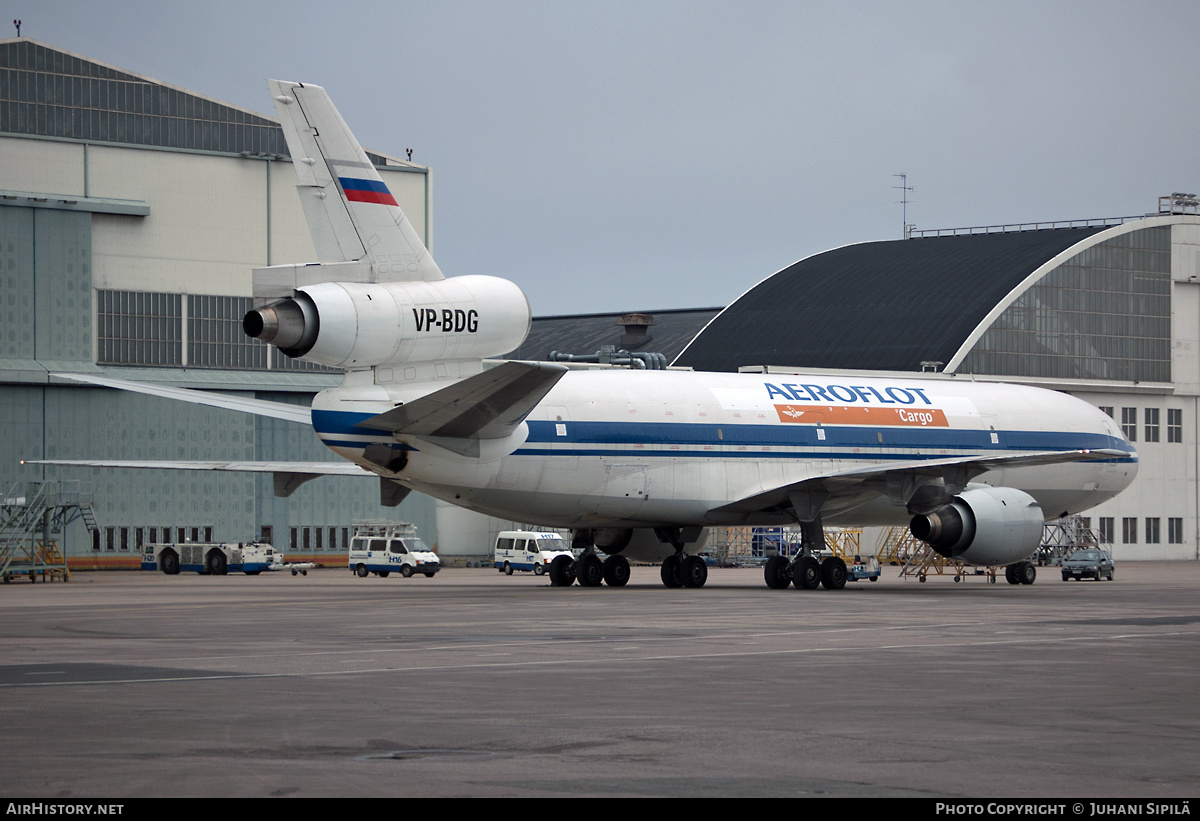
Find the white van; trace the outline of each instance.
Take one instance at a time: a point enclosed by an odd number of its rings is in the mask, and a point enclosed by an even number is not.
[[[494,566],[501,572],[510,575],[516,570],[533,572],[537,575],[541,575],[548,571],[551,562],[560,555],[572,556],[567,544],[559,534],[552,532],[520,531],[501,531],[497,537],[494,553]]]
[[[356,523],[350,546],[348,561],[349,569],[360,577],[365,577],[372,573],[385,578],[394,570],[407,579],[417,572],[431,578],[440,570],[440,564],[438,558],[417,535],[416,529],[410,524],[398,522],[370,521]]]

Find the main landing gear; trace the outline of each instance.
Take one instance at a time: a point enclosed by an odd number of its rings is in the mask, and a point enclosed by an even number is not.
[[[708,574],[707,566],[701,556],[686,556],[681,551],[666,558],[661,565],[660,574],[663,585],[668,588],[678,588],[682,587],[695,588],[703,587],[707,580]]]
[[[802,552],[794,562],[783,556],[776,556],[769,559],[764,569],[764,575],[767,586],[773,589],[786,589],[791,583],[798,589],[812,590],[822,586],[829,590],[839,590],[845,587],[847,579],[847,569],[843,560],[835,555],[819,561],[810,554]]]
[[[583,587],[597,587],[603,584],[612,587],[624,587],[630,579],[630,568],[628,560],[617,552],[630,544],[631,531],[595,530],[574,530],[572,541],[572,550],[579,553],[578,557],[560,556],[551,562],[548,572],[552,586],[567,587],[577,583]],[[668,588],[699,588],[704,586],[708,577],[708,568],[701,556],[688,556],[683,550],[686,545],[697,541],[702,534],[699,528],[670,528],[655,528],[655,535],[660,543],[670,544],[676,552],[663,561],[660,574],[663,585]],[[614,551],[603,561],[597,553],[597,547],[606,552]]]
[[[796,589],[812,590],[822,586],[828,590],[839,590],[845,587],[848,575],[845,563],[840,557],[832,556],[820,560],[813,554],[825,547],[822,523],[819,514],[811,507],[812,501],[799,496],[792,501],[796,511],[804,511],[808,521],[800,520],[802,538],[801,549],[793,561],[784,556],[776,556],[769,559],[764,569],[765,582],[770,589],[785,589],[794,583]]]
[[[628,561],[622,556],[611,556],[602,561],[595,553],[585,553],[575,560],[567,556],[559,556],[551,562],[548,574],[552,586],[570,586],[577,581],[582,587],[597,587],[603,583],[611,587],[621,587],[627,584],[631,575]]]
[[[576,559],[572,559],[568,556],[559,556],[552,561],[548,573],[552,586],[567,587],[578,581],[579,585],[585,587],[595,587],[605,584],[611,587],[621,587],[627,584],[631,576],[629,562],[621,555],[612,555],[603,560],[596,554],[590,531],[582,530],[574,532],[572,544],[573,548],[585,551]]]

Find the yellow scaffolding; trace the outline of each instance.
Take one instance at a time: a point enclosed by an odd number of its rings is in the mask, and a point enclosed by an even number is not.
[[[856,556],[861,557],[861,546],[862,528],[825,528],[824,533],[825,547],[848,564],[853,563]]]
[[[952,575],[955,582],[962,582],[967,576],[980,575],[993,584],[996,580],[996,567],[981,569],[948,559],[935,552],[929,545],[913,536],[908,527],[891,527],[882,532],[877,544],[876,556],[881,565],[888,564],[900,566],[900,577],[913,576],[923,583],[929,575]]]

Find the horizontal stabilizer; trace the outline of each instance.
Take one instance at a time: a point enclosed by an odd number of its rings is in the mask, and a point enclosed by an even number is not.
[[[229,395],[221,393],[171,387],[83,374],[54,373],[50,376],[81,382],[208,406],[311,425],[311,411],[307,407]]]
[[[498,439],[510,435],[567,371],[565,366],[548,363],[531,363],[510,361],[379,415],[358,423],[358,427],[404,434],[447,438]]]

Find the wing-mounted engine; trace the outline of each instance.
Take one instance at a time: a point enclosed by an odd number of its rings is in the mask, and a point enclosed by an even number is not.
[[[1042,510],[1031,496],[1020,490],[1006,487],[970,489],[958,495],[949,503],[928,514],[914,516],[909,527],[916,538],[927,543],[942,556],[974,565],[987,566],[1007,565],[1025,559],[1041,545],[1044,518]]]
[[[246,335],[276,346],[286,355],[330,366],[351,369],[422,362],[481,359],[500,356],[519,347],[527,335],[532,321],[529,304],[521,290],[508,280],[484,276],[466,276],[428,282],[328,282],[297,287],[292,296],[268,303],[247,313],[242,323]]]

